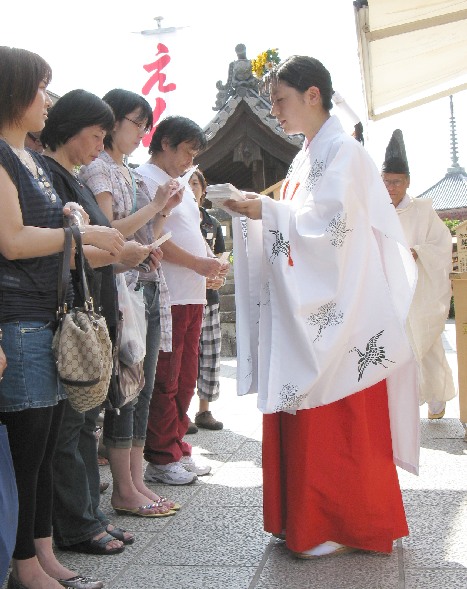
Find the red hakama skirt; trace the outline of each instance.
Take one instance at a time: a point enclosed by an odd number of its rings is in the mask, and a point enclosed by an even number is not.
[[[396,468],[393,461],[386,381],[382,381],[373,386],[336,402],[315,408],[297,411],[296,415],[282,412],[263,415],[263,436],[264,530],[277,535],[285,531],[287,548],[301,553],[328,540],[360,549],[390,553],[395,539],[408,535],[408,528]]]

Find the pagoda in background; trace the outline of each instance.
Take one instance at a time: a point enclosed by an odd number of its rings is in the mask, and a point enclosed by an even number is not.
[[[416,198],[430,198],[433,202],[433,207],[441,219],[459,220],[462,221],[467,220],[467,175],[463,167],[459,165],[457,150],[456,124],[454,115],[453,104],[453,99],[451,94],[450,99],[450,107],[451,115],[450,119],[451,133],[451,165],[448,169],[446,175],[441,180],[421,194]]]

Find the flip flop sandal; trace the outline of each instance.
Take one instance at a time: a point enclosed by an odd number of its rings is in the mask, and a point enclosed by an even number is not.
[[[115,537],[107,533],[105,536],[97,540],[92,538],[78,543],[66,546],[59,546],[60,550],[89,554],[100,555],[112,555],[121,553],[125,549],[124,545],[118,548],[113,548],[107,549],[107,544],[110,542],[115,541]]]
[[[146,505],[131,509],[119,507],[114,507],[115,512],[119,515],[131,515],[141,517],[156,518],[161,517],[165,517],[175,515],[176,512],[174,510],[170,510],[159,512],[153,511],[156,509],[161,509],[161,507],[153,503],[153,504]]]
[[[125,538],[125,532],[128,531],[124,529],[119,527],[115,527],[111,530],[110,531],[107,526],[106,530],[108,534],[121,541],[126,545],[130,545],[134,543],[135,539],[134,535],[129,537],[130,538]]]
[[[56,579],[60,584],[67,589],[100,589],[103,587],[103,583],[101,581],[97,581],[89,577],[78,575],[68,579]]]
[[[181,506],[179,503],[175,502],[164,497],[160,497],[156,502],[155,500],[155,505],[160,506],[167,507],[169,510],[178,511],[180,510]]]

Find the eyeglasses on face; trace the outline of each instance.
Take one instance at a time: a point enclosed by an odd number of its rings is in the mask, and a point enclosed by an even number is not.
[[[28,132],[27,135],[30,139],[36,143],[41,144],[42,144],[39,138],[35,137],[32,133]]]
[[[392,180],[383,178],[383,181],[386,186],[390,186],[399,187],[404,183],[404,181],[399,179]]]
[[[130,122],[137,127],[138,127],[139,131],[145,133],[143,134],[147,134],[151,131],[146,129],[147,123],[139,123],[136,121],[128,117],[124,116],[124,120],[125,119]]]

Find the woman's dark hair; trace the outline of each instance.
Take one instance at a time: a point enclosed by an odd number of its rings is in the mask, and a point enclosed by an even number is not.
[[[35,99],[39,86],[43,82],[48,85],[52,77],[52,70],[46,61],[37,54],[24,49],[5,46],[0,46],[0,126],[13,123],[19,123],[25,111]]]
[[[330,111],[333,106],[331,98],[333,93],[331,77],[329,72],[320,61],[314,58],[303,56],[293,55],[282,62],[267,75],[265,82],[269,88],[278,82],[284,82],[303,94],[309,87],[316,86],[320,91],[323,107],[326,111]]]
[[[202,194],[200,199],[199,206],[204,206],[204,203],[206,199],[206,196],[207,182],[205,178],[203,173],[198,169],[196,169],[193,173],[191,177],[196,176],[201,186],[202,190]]]
[[[196,175],[200,184],[202,188],[203,194],[203,198],[205,197],[206,193],[207,186],[207,182],[205,178],[203,173],[198,169],[196,169],[191,176]]]
[[[102,99],[112,108],[116,122],[122,121],[129,114],[138,109],[140,110],[135,122],[141,123],[147,121],[145,129],[148,131],[152,129],[153,123],[153,114],[151,106],[145,98],[131,91],[120,89],[114,89],[105,94]],[[112,148],[113,142],[112,134],[108,133],[104,140],[105,147]]]
[[[189,142],[193,147],[198,152],[205,148],[207,143],[206,135],[200,126],[190,119],[180,116],[170,116],[160,121],[151,139],[148,151],[150,155],[163,151],[162,144],[162,140],[165,139],[168,141],[170,147],[175,149],[180,143]]]
[[[115,120],[112,110],[109,105],[97,96],[82,89],[75,89],[62,96],[50,110],[43,130],[40,137],[41,143],[54,151],[80,132],[83,128],[99,125],[107,134],[113,129]]]

